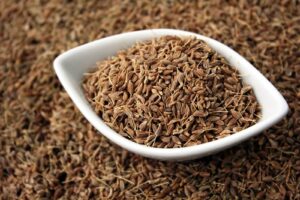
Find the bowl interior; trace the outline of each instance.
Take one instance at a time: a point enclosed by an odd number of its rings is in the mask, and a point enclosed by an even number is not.
[[[150,30],[131,32],[109,37],[86,44],[65,52],[56,59],[54,63],[55,70],[62,84],[76,105],[90,122],[100,131],[116,143],[130,150],[136,150],[131,145],[138,145],[126,139],[129,143],[124,144],[117,141],[124,141],[125,138],[117,134],[103,123],[90,106],[85,97],[81,86],[83,74],[94,68],[97,61],[105,59],[116,54],[119,50],[128,48],[138,41],[142,41],[165,35],[194,36],[205,41],[208,45],[228,60],[231,65],[237,68],[243,77],[244,81],[253,87],[255,94],[262,109],[262,117],[259,122],[252,127],[246,136],[233,136],[239,133],[209,143],[221,144],[219,149],[211,144],[211,148],[220,150],[242,141],[256,134],[275,123],[286,114],[288,108],[284,99],[276,89],[265,77],[240,55],[225,45],[210,38],[190,32],[168,29],[155,29]],[[154,154],[159,152],[150,147],[139,147],[144,145],[135,146],[140,149],[140,153],[151,158],[151,154],[147,153],[147,148],[151,148]],[[196,156],[197,151],[194,151],[194,157],[200,157],[201,153]],[[191,149],[196,147],[187,147],[179,149],[191,148]],[[202,149],[204,154],[206,151]],[[209,147],[207,142],[206,146]],[[175,153],[175,149],[172,151]],[[176,150],[178,152],[182,150]],[[174,154],[174,158],[177,156]]]

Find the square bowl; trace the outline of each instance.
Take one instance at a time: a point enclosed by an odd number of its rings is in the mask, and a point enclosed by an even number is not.
[[[260,133],[276,123],[286,115],[288,111],[288,105],[282,96],[274,86],[252,65],[244,58],[236,52],[227,46],[215,40],[205,36],[190,32],[171,29],[150,29],[139,31],[124,33],[100,39],[72,49],[58,56],[54,62],[54,69],[61,83],[75,104],[88,121],[102,134],[114,143],[131,152],[147,157],[160,160],[181,161],[186,160],[190,160],[216,153],[242,142]],[[237,69],[243,77],[243,81],[252,86],[262,111],[262,117],[255,125],[226,137],[210,142],[188,147],[176,148],[157,148],[139,144],[125,138],[106,125],[102,120],[95,112],[87,100],[85,96],[81,85],[84,73],[88,72],[96,67],[96,62],[107,58],[114,55],[119,51],[131,47],[134,43],[159,37],[165,35],[188,36],[193,36],[204,41],[213,49],[221,55],[233,66]]]

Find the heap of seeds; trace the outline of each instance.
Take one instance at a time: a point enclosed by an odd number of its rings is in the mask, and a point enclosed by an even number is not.
[[[106,124],[125,137],[138,143],[161,148],[183,147],[207,142],[218,139],[251,126],[258,120],[259,107],[251,87],[243,83],[238,71],[229,65],[224,58],[219,55],[201,40],[191,37],[182,38],[175,36],[164,36],[153,40],[135,44],[132,48],[119,52],[116,56],[100,62],[96,71],[85,76],[84,86],[87,98]]]

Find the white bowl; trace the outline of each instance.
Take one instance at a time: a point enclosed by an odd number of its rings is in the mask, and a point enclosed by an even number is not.
[[[213,39],[197,34],[180,30],[166,29],[151,29],[146,30],[124,33],[97,40],[70,50],[57,57],[54,62],[54,68],[61,83],[71,98],[78,108],[86,118],[97,130],[114,143],[131,152],[150,158],[162,160],[171,160],[178,161],[189,160],[206,156],[221,151],[244,141],[260,133],[274,124],[286,115],[288,109],[288,105],[282,96],[274,86],[252,65],[244,58],[236,52],[227,46]],[[128,48],[138,41],[147,40],[164,35],[194,36],[205,41],[208,45],[228,60],[231,65],[236,67],[244,78],[244,81],[253,87],[255,94],[262,109],[262,118],[255,125],[234,134],[218,140],[202,144],[189,147],[177,148],[156,148],[138,144],[123,137],[107,126],[95,112],[86,99],[81,86],[83,74],[95,67],[96,62],[116,54],[119,50]]]

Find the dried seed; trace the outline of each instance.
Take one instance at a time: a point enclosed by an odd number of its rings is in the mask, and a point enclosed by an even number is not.
[[[230,111],[232,115],[235,119],[238,119],[242,117],[240,113],[232,109]]]

